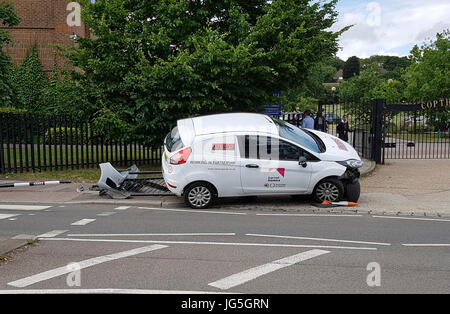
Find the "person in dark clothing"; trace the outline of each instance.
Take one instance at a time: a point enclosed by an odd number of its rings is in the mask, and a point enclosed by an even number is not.
[[[328,124],[321,111],[319,111],[314,121],[314,129],[319,131],[326,132],[328,131]]]
[[[347,115],[344,115],[342,119],[339,123],[336,130],[339,138],[347,142],[348,142],[349,137],[348,139],[349,125],[347,119]]]

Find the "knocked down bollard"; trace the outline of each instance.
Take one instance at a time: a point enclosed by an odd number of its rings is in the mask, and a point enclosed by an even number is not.
[[[51,185],[62,184],[70,184],[71,182],[72,181],[62,180],[60,181],[52,181],[32,182],[26,182],[20,183],[22,182],[16,183],[0,184],[0,188],[22,187],[31,186]]]

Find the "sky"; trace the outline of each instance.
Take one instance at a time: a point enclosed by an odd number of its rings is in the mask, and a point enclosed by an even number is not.
[[[332,28],[333,32],[349,25],[355,25],[350,29],[340,36],[340,50],[336,55],[345,61],[348,57],[355,56],[362,58],[366,58],[372,55],[384,55],[407,56],[415,44],[421,45],[425,41],[435,38],[437,32],[441,32],[445,29],[450,29],[450,0],[340,0],[336,8],[339,13],[338,20]]]

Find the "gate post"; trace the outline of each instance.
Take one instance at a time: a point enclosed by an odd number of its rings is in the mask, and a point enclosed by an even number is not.
[[[318,109],[317,113],[321,112],[322,114],[323,112],[323,101],[319,100],[318,103]]]
[[[383,111],[386,104],[386,99],[374,99],[372,109],[372,119],[371,123],[372,135],[372,159],[378,164],[382,164],[382,145]]]

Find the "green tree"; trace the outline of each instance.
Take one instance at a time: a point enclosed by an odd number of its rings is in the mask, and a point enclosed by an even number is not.
[[[16,107],[29,110],[30,111],[38,111],[42,110],[40,101],[42,92],[48,85],[48,80],[44,72],[38,56],[36,47],[32,46],[28,54],[14,72],[12,83],[16,99]]]
[[[450,30],[445,30],[444,32],[437,34],[436,41],[424,44],[420,47],[416,45],[411,51],[410,57],[412,64],[407,70],[403,77],[407,84],[405,92],[407,99],[411,102],[421,102],[450,98]]]
[[[311,3],[305,0],[276,0],[269,2],[265,0],[186,1],[182,0],[151,1],[139,0],[97,0],[93,5],[87,0],[82,0],[84,21],[91,27],[96,39],[78,38],[79,47],[77,51],[68,54],[74,65],[82,69],[82,73],[74,73],[74,77],[87,93],[90,106],[86,108],[86,113],[102,121],[113,121],[122,131],[144,139],[157,145],[177,119],[193,115],[240,110],[245,111],[257,111],[260,106],[276,101],[272,96],[275,91],[285,91],[297,87],[307,80],[308,70],[326,57],[334,54],[338,50],[337,38],[345,29],[335,33],[329,30],[338,16],[335,10],[336,0]]]
[[[65,114],[71,114],[71,115],[83,117],[82,113],[86,104],[84,93],[81,87],[77,85],[75,81],[70,78],[70,71],[60,69],[55,65],[53,69],[51,77],[47,84],[44,85],[41,91],[39,99],[38,98],[39,107],[42,113]]]
[[[378,85],[373,88],[372,94],[374,98],[386,99],[387,103],[393,104],[397,104],[401,103],[401,102],[404,97],[404,92],[405,86],[403,82],[397,80],[390,79],[381,81]]]
[[[372,102],[375,97],[374,90],[382,81],[378,74],[378,69],[374,64],[357,76],[353,77],[349,80],[342,83],[339,87],[339,97],[341,103],[345,104],[349,111],[358,112],[368,112],[372,106]]]
[[[442,33],[438,33],[435,41],[423,44],[421,47],[415,46],[411,51],[410,59],[412,60],[412,65],[408,67],[403,77],[407,85],[405,91],[405,95],[409,102],[425,102],[446,99],[450,99],[450,31],[445,29]],[[448,130],[450,127],[450,108],[446,107],[438,110],[428,111],[426,115],[430,124],[436,131],[441,130]]]
[[[2,50],[10,43],[10,38],[9,34],[6,30],[0,29],[0,106],[12,106],[14,94],[12,90],[11,81],[11,76],[14,69],[9,55]],[[13,4],[1,0],[0,5],[0,23],[8,27],[12,27],[20,24],[20,18],[14,12]]]
[[[360,74],[360,62],[358,57],[354,56],[352,56],[345,62],[343,70],[343,76],[344,80],[347,80],[352,77]]]

